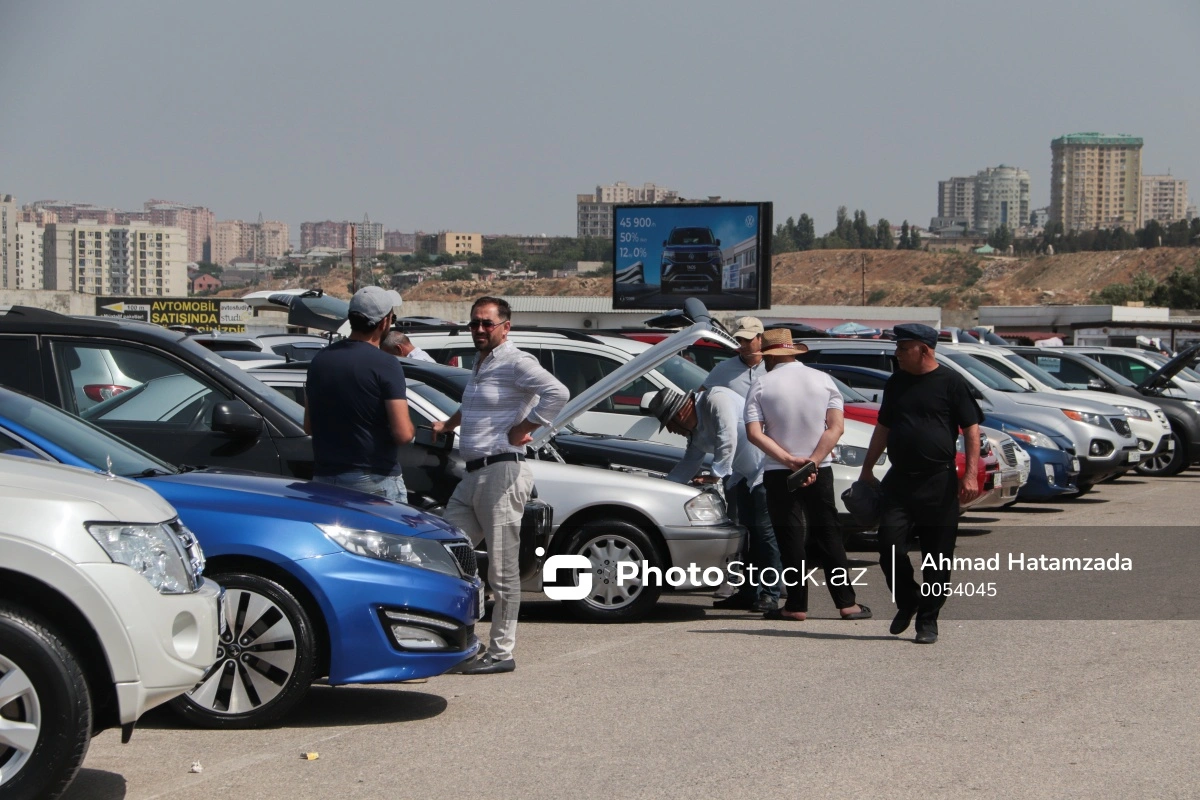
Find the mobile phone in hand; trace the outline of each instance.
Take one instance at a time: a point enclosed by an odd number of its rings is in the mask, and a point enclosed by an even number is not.
[[[815,474],[817,470],[817,463],[810,461],[794,472],[790,474],[787,480],[787,486],[789,491],[795,491],[803,487],[805,483],[811,475]]]

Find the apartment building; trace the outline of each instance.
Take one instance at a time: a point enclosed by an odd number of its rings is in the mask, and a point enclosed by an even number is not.
[[[975,175],[973,229],[985,237],[1004,225],[1010,230],[1028,226],[1030,218],[1030,176],[1027,170],[1003,165],[984,169]]]
[[[252,261],[258,263],[265,263],[282,258],[289,248],[289,225],[280,221],[263,221],[260,216],[259,222],[249,223],[240,220],[222,221],[216,223],[213,234],[212,262],[221,266],[228,266],[235,261]]]
[[[20,221],[16,222],[15,252],[12,276],[7,288],[18,290],[35,290],[43,288],[44,272],[44,229],[34,223]]]
[[[631,186],[622,181],[611,185],[598,185],[595,192],[591,194],[577,194],[577,237],[595,237],[613,238],[613,215],[612,208],[613,204],[675,202],[679,200],[679,192],[647,182],[640,187]]]
[[[384,251],[390,253],[404,254],[416,252],[417,247],[417,234],[398,231],[385,231],[383,235],[384,237]]]
[[[44,229],[44,260],[42,288],[96,294],[135,296],[187,296],[188,233],[183,228],[154,226],[144,222],[117,225],[88,220],[72,223],[51,223]]]
[[[1052,157],[1050,222],[1060,222],[1067,231],[1122,227],[1131,231],[1142,226],[1141,213],[1141,166],[1142,138],[1123,134],[1109,135],[1091,132],[1070,134],[1051,141]]]
[[[182,204],[163,200],[152,199],[144,203],[144,220],[153,226],[183,228],[188,233],[188,248],[187,259],[192,262],[212,261],[212,238],[215,219],[213,212],[206,207]],[[126,224],[136,221],[132,216],[117,221]]]
[[[1187,181],[1176,178],[1169,175],[1142,175],[1141,180],[1141,220],[1143,225],[1154,219],[1164,226],[1180,220],[1188,219],[1188,202]]]
[[[975,199],[975,176],[968,177],[954,177],[938,182],[938,218],[947,219],[967,219],[967,230],[974,229]]]
[[[436,243],[437,253],[448,253],[452,255],[466,255],[473,254],[482,255],[482,234],[450,231],[437,233]]]
[[[300,250],[306,252],[314,248],[343,249],[348,250],[350,246],[350,228],[355,223],[326,220],[318,222],[301,222]]]
[[[14,279],[11,273],[16,265],[11,262],[15,259],[16,247],[17,225],[19,218],[19,214],[14,196],[0,193],[0,289],[16,288],[11,284]]]

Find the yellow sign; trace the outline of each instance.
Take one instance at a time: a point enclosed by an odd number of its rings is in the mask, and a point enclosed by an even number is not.
[[[246,321],[252,316],[250,306],[241,300],[216,298],[120,298],[106,297],[97,299],[97,316],[114,316],[151,322],[165,327],[176,326],[187,326],[203,331],[244,332]]]

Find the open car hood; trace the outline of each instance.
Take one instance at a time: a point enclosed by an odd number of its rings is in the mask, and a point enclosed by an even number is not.
[[[737,344],[710,316],[707,310],[700,301],[689,297],[685,302],[684,312],[694,322],[639,354],[584,392],[569,400],[560,413],[550,424],[535,431],[530,446],[537,448],[548,442],[553,435],[581,414],[587,411],[621,388],[654,369],[684,349],[700,340],[707,340],[736,349]]]
[[[270,303],[288,308],[288,324],[321,330],[328,332],[340,332],[346,335],[348,330],[342,331],[342,327],[347,327],[349,301],[327,295],[318,290],[311,290],[303,293],[273,293],[268,298]]]
[[[1194,343],[1183,349],[1156,372],[1144,380],[1137,388],[1141,391],[1154,391],[1166,388],[1168,382],[1193,360],[1200,349],[1200,343]]]

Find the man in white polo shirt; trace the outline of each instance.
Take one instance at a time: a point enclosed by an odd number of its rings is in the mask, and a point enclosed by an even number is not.
[[[787,578],[788,596],[784,608],[764,613],[765,618],[798,621],[806,619],[808,598],[805,563],[808,552],[824,570],[825,583],[843,619],[870,619],[870,608],[857,604],[834,502],[831,452],[844,431],[843,397],[830,377],[795,360],[803,351],[794,346],[790,330],[774,329],[764,332],[762,353],[769,373],[755,380],[749,391],[745,411],[748,439],[766,454],[764,480],[769,511]],[[788,475],[813,461],[819,466],[800,489],[789,491]]]

